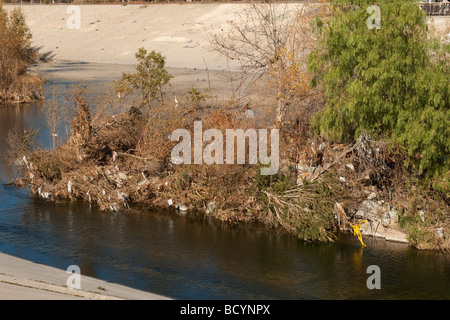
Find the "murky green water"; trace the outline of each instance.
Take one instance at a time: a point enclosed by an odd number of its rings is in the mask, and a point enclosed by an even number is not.
[[[344,235],[338,242],[330,244],[306,243],[286,234],[254,225],[231,225],[196,217],[179,216],[172,212],[116,213],[102,213],[84,203],[52,203],[30,196],[27,190],[6,185],[13,169],[0,158],[0,251],[19,257],[63,269],[74,264],[80,266],[82,274],[179,299],[450,299],[450,255],[436,252],[423,252],[414,250],[403,244],[391,243],[380,240],[366,239],[367,248],[361,248],[358,240]],[[0,151],[3,156],[6,149],[5,136],[15,126],[24,129],[28,127],[40,128],[39,140],[44,147],[50,145],[50,140],[36,105],[0,106]],[[373,264],[380,267],[381,289],[368,289],[366,283],[369,276],[366,269]]]

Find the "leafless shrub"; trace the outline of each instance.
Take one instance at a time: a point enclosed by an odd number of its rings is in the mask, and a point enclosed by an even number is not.
[[[274,97],[276,106],[275,117],[276,123],[281,126],[289,107],[296,109],[302,101],[311,96],[313,92],[309,87],[309,77],[306,71],[306,56],[313,49],[316,39],[310,23],[315,17],[328,15],[328,5],[312,4],[304,4],[298,5],[283,3],[270,3],[251,3],[241,11],[236,13],[236,18],[227,22],[228,26],[216,33],[210,32],[209,41],[212,49],[222,54],[228,59],[239,61],[244,77],[253,79],[249,83],[254,83],[262,79],[274,89],[269,91],[266,84],[263,91]]]

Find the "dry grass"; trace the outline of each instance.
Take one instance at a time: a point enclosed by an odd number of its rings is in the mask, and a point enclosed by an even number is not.
[[[278,76],[274,84],[268,72],[251,86],[254,99],[245,99],[238,93],[243,83],[235,84],[230,76],[231,100],[221,103],[191,89],[187,102],[146,104],[127,98],[118,99],[112,91],[94,111],[78,91],[69,98],[75,113],[69,140],[49,151],[32,149],[32,133],[15,132],[10,135],[11,155],[12,160],[25,158],[22,177],[16,183],[30,188],[32,192],[50,200],[67,198],[86,201],[98,205],[101,210],[127,210],[139,207],[169,207],[168,199],[174,204],[185,204],[193,211],[204,211],[216,218],[229,221],[263,221],[266,225],[279,227],[306,240],[332,241],[336,220],[334,214],[339,202],[340,218],[351,221],[359,204],[367,197],[365,190],[376,186],[380,198],[396,207],[400,213],[401,225],[409,232],[411,244],[419,248],[436,248],[445,250],[450,248],[448,233],[443,237],[436,238],[435,228],[450,229],[449,215],[450,209],[448,196],[425,189],[413,192],[414,175],[403,167],[402,152],[386,142],[372,140],[363,133],[357,143],[346,145],[331,144],[321,137],[313,136],[310,129],[311,116],[323,107],[323,92],[306,89],[308,78],[304,68],[304,60],[293,60],[298,52],[309,52],[315,39],[308,38],[307,47],[300,46],[302,37],[292,39],[293,43],[285,48],[283,74]],[[261,176],[257,165],[217,164],[174,165],[171,161],[171,150],[177,143],[169,139],[175,129],[187,129],[193,138],[193,127],[196,120],[202,120],[203,131],[214,128],[225,134],[225,129],[251,129],[279,127],[281,131],[280,152],[281,169],[276,176]],[[288,101],[281,126],[274,111],[280,98],[267,99],[267,95],[278,95],[281,81],[285,96],[281,100]],[[245,117],[246,109],[258,110],[257,118]],[[419,211],[426,209],[426,223],[419,222]],[[310,19],[310,16],[301,16],[297,19]]]
[[[333,241],[335,228],[335,204],[339,202],[350,222],[359,204],[368,196],[364,191],[369,187],[376,186],[380,198],[394,205],[400,212],[401,225],[409,232],[411,244],[418,248],[431,248],[445,250],[449,248],[448,236],[436,237],[436,228],[449,229],[449,202],[437,191],[433,197],[423,189],[411,194],[411,175],[404,170],[401,153],[385,142],[374,141],[364,135],[353,145],[333,145],[318,136],[295,140],[296,130],[284,129],[287,136],[280,151],[286,160],[276,176],[263,177],[259,173],[259,167],[254,165],[209,165],[205,164],[175,165],[171,163],[171,151],[175,144],[169,137],[175,129],[185,128],[193,135],[193,121],[202,119],[203,131],[212,128],[218,129],[224,134],[226,129],[240,128],[244,130],[257,127],[257,121],[244,116],[245,109],[233,102],[222,108],[209,107],[208,101],[173,105],[162,105],[145,113],[133,106],[123,107],[115,114],[104,112],[112,109],[111,104],[91,111],[80,96],[72,101],[77,109],[70,140],[51,151],[33,149],[33,132],[10,133],[11,159],[26,159],[18,185],[29,186],[32,192],[50,200],[70,198],[87,201],[106,211],[126,210],[142,207],[169,207],[169,198],[175,204],[186,204],[193,212],[205,212],[218,219],[229,221],[261,221],[267,225],[281,228],[306,240]],[[303,172],[297,164],[318,168],[313,172]],[[420,210],[426,210],[426,222],[421,224],[418,219]],[[345,177],[344,183],[338,177]]]

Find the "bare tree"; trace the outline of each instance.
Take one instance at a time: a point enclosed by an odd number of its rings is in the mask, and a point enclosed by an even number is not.
[[[72,115],[67,104],[57,100],[60,95],[60,88],[58,85],[52,92],[52,97],[44,102],[40,107],[40,111],[44,119],[45,123],[49,130],[52,138],[52,150],[56,150],[55,149],[60,139],[59,135],[63,133],[62,129],[69,124],[69,120]],[[65,134],[68,135],[67,128]]]
[[[259,3],[250,4],[241,11],[235,13],[236,19],[227,21],[229,29],[221,29],[221,32],[210,34],[210,44],[213,49],[231,59],[242,61],[242,65],[245,70],[253,72],[260,75],[267,71],[271,65],[276,61],[278,53],[285,44],[289,36],[289,20],[293,15],[287,4]]]
[[[215,33],[209,32],[209,42],[212,49],[224,55],[227,59],[239,61],[245,77],[251,77],[251,83],[269,74],[272,82],[277,90],[276,124],[281,127],[287,108],[291,102],[293,88],[303,88],[306,86],[299,86],[299,79],[294,78],[301,76],[304,83],[303,77],[306,73],[305,60],[315,41],[309,23],[313,17],[324,14],[319,9],[321,5],[313,4],[261,3],[253,3],[248,5],[241,11],[236,13],[235,19],[227,21],[228,26]]]
[[[285,4],[263,3],[254,3],[248,5],[241,11],[236,13],[236,19],[228,21],[228,29],[221,29],[222,31],[214,34],[210,34],[210,44],[212,49],[224,55],[229,59],[239,61],[246,76],[250,76],[253,81],[268,73],[271,68],[276,64],[281,79],[285,68],[283,62],[279,60],[281,51],[286,45],[290,36],[290,28],[295,12],[292,6]],[[277,122],[282,122],[282,115],[285,104],[283,98],[285,95],[283,86],[279,83],[277,98]]]

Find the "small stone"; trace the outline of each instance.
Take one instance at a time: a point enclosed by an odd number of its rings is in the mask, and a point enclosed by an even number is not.
[[[176,209],[183,213],[188,211],[188,206],[186,204],[180,203],[182,204],[177,204],[176,207]]]
[[[320,144],[318,149],[319,151],[320,152],[324,150],[326,146],[326,145],[324,142]]]
[[[371,194],[370,192],[367,198],[369,200],[373,200],[377,198],[377,194],[375,192],[371,192]]]
[[[255,114],[253,110],[249,109],[247,109],[244,113],[245,118],[250,119],[251,119],[255,118]]]
[[[215,202],[209,202],[207,206],[206,213],[210,214],[214,212],[216,210],[216,206]]]
[[[419,212],[420,217],[422,221],[423,223],[425,219],[425,216],[424,218],[425,214],[423,210],[422,210],[420,211]]]
[[[127,180],[127,175],[124,173],[120,172],[117,174],[117,178],[121,180]]]
[[[391,228],[387,228],[386,231],[386,240],[388,241],[392,241],[405,243],[409,242],[407,240],[406,234],[404,232]]]

